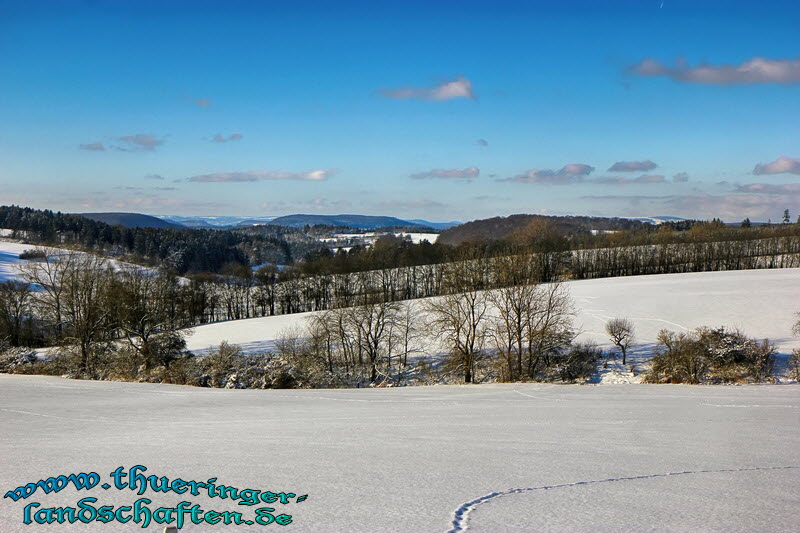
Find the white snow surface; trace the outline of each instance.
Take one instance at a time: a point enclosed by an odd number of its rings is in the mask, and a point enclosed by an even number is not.
[[[20,265],[29,262],[18,257],[25,250],[43,249],[56,255],[70,253],[76,253],[73,250],[30,244],[9,240],[0,240],[0,282],[14,280],[22,280]],[[132,269],[142,269],[147,271],[156,272],[153,269],[114,259],[106,259],[109,265],[115,270]],[[181,283],[188,283],[188,279],[184,278],[179,278]],[[0,232],[5,231],[11,230],[0,230]]]
[[[636,329],[636,340],[630,351],[628,364],[641,365],[652,353],[659,330],[664,328],[682,333],[701,326],[723,326],[740,328],[751,337],[768,338],[776,344],[780,361],[795,348],[800,348],[800,339],[792,336],[791,330],[800,309],[800,269],[773,269],[638,276],[574,281],[566,283],[574,300],[577,314],[575,322],[581,333],[576,340],[595,343],[605,350],[611,350],[612,346],[604,329],[606,321],[615,317],[627,317],[633,321]],[[209,324],[196,327],[187,340],[189,349],[197,353],[204,353],[224,340],[241,346],[245,353],[259,353],[274,347],[274,342],[285,328],[302,327],[311,313],[300,313]],[[635,382],[640,379],[613,360],[608,369],[601,372],[600,380],[607,383]]]
[[[18,242],[0,240],[0,282],[20,279],[19,265],[28,262],[19,258],[19,255],[24,251],[39,248],[44,248],[50,250],[55,249],[42,247],[32,244],[25,244]],[[11,231],[9,230],[0,230],[1,231]]]
[[[145,474],[203,481],[213,477],[226,486],[309,495],[305,503],[268,505],[294,517],[289,527],[190,525],[181,530],[190,533],[233,531],[356,532],[633,532],[796,532],[800,512],[800,385],[728,386],[631,385],[620,387],[582,385],[502,384],[343,390],[223,390],[149,384],[76,381],[44,376],[0,375],[0,487],[5,491],[58,474],[97,472],[105,484],[116,467],[147,466]],[[135,523],[23,525],[23,508],[34,501],[44,508],[75,505],[80,498],[95,497],[99,505],[130,506],[139,496],[134,491],[97,488],[87,490],[66,489],[57,493],[38,492],[25,500],[0,499],[0,529],[4,533],[42,532],[163,531],[163,524],[143,529]],[[246,520],[254,516],[254,508],[210,496],[146,491],[151,510],[187,501],[206,510],[242,512]]]

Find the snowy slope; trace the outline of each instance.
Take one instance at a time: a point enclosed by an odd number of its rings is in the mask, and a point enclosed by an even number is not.
[[[74,252],[71,250],[49,247],[4,240],[0,240],[0,282],[4,281],[20,279],[20,274],[19,267],[28,261],[19,258],[19,254],[26,250],[39,249],[44,249],[54,254]],[[131,269],[143,269],[149,271],[154,271],[152,269],[113,259],[107,259],[108,263],[114,270]],[[183,282],[188,282],[187,278],[178,278]]]
[[[19,279],[19,266],[27,261],[19,259],[19,254],[26,250],[30,250],[38,247],[35,245],[0,240],[0,282]]]
[[[578,311],[575,323],[581,333],[577,340],[593,342],[607,349],[612,348],[604,331],[606,320],[617,316],[628,317],[635,323],[637,338],[630,361],[635,364],[650,352],[660,329],[665,328],[675,331],[686,331],[701,326],[721,326],[740,327],[747,335],[774,340],[781,354],[789,354],[792,348],[800,347],[800,339],[791,336],[791,326],[797,319],[794,314],[800,310],[800,269],[779,269],[657,275],[574,281],[567,283]],[[225,322],[197,327],[188,339],[189,348],[194,351],[203,351],[224,340],[241,345],[246,352],[255,353],[270,348],[283,329],[290,327],[301,327],[311,313],[296,314]],[[608,375],[603,381],[637,381],[622,375]]]
[[[227,390],[130,383],[86,382],[39,376],[0,375],[0,485],[3,491],[53,475],[95,471],[107,482],[116,467],[147,466],[147,474],[202,481],[217,477],[218,485],[308,494],[307,502],[272,506],[294,516],[289,527],[187,525],[185,533],[280,531],[328,533],[515,532],[796,532],[800,511],[800,385],[730,387],[633,385],[622,387],[523,385],[442,386],[389,389],[329,390]],[[74,506],[80,498],[96,497],[99,505],[130,505],[140,496],[152,500],[152,509],[187,501],[204,509],[236,511],[252,518],[255,508],[204,495],[147,492],[141,496],[130,490],[75,490],[71,487],[59,493],[38,493],[24,501],[0,500],[0,528],[4,533],[71,532],[162,532],[164,527],[153,524],[144,530],[135,523],[22,525],[24,505],[38,501],[42,507]]]

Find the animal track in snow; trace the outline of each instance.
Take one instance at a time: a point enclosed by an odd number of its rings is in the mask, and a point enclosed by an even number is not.
[[[661,478],[682,475],[712,473],[728,473],[796,469],[800,469],[800,466],[779,466],[777,467],[761,467],[730,469],[704,470],[673,472],[658,474],[648,474],[636,476],[601,479],[535,487],[521,488],[516,488],[491,493],[465,503],[454,511],[450,529],[446,533],[456,533],[468,531],[470,514],[480,504],[505,496],[535,491],[604,483],[628,481],[643,479]]]

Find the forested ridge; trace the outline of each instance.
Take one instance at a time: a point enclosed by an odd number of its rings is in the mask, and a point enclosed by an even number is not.
[[[292,251],[287,240],[279,236],[271,236],[242,231],[221,231],[202,229],[142,228],[128,228],[118,225],[111,225],[77,215],[13,206],[1,206],[0,211],[0,227],[12,230],[12,237],[19,237],[35,244],[70,247],[153,266],[162,266],[181,274],[192,272],[219,272],[225,264],[245,265],[267,263],[287,264],[293,262]]]

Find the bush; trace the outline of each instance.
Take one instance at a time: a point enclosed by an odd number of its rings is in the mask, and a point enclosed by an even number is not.
[[[644,381],[651,383],[734,383],[752,381],[763,381],[771,377],[774,361],[775,346],[767,340],[760,341],[748,337],[738,330],[729,331],[722,327],[714,329],[703,327],[688,333],[676,333],[665,330],[659,331],[658,342],[659,348],[653,358],[651,371],[644,376]]]
[[[789,366],[792,378],[800,383],[800,349],[794,349],[789,359]]]
[[[558,373],[561,380],[567,382],[574,382],[588,379],[596,372],[598,363],[602,358],[602,350],[590,344],[574,344],[569,351],[557,357],[554,366]]]
[[[46,259],[47,255],[46,251],[41,249],[27,249],[20,253],[18,258],[25,260],[41,260]]]

